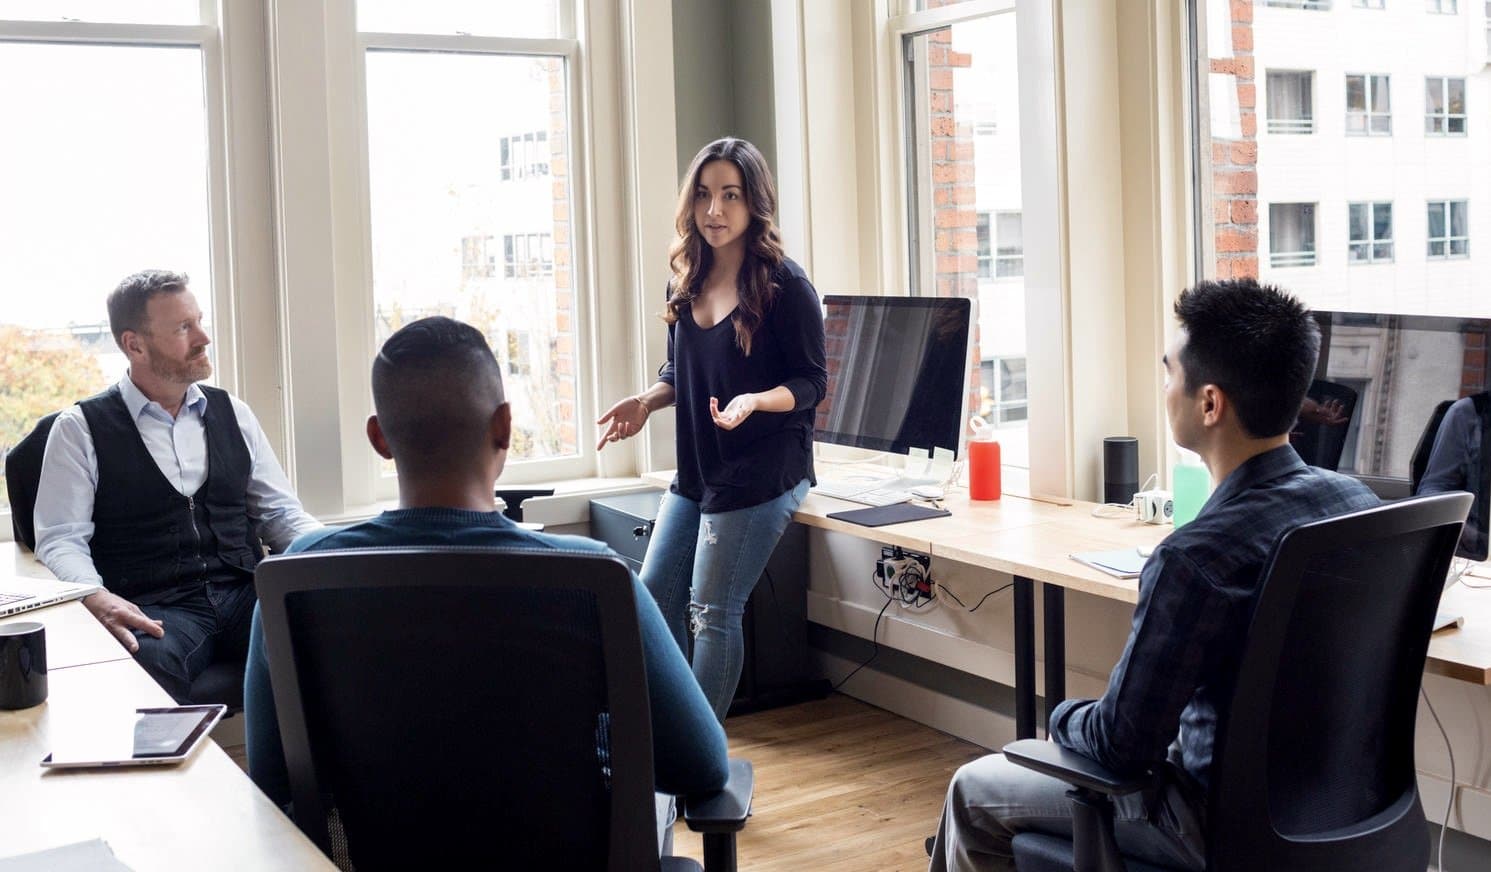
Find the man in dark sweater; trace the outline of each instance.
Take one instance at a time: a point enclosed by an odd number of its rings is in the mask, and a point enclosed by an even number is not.
[[[548,535],[523,529],[495,509],[494,484],[505,464],[511,431],[510,409],[505,400],[499,366],[480,331],[450,318],[433,317],[406,325],[387,340],[371,368],[375,413],[367,422],[368,439],[379,455],[396,461],[400,507],[358,524],[314,532],[294,541],[289,552],[388,546],[443,545],[577,550],[611,553],[603,544],[583,537]],[[722,788],[728,775],[724,734],[651,596],[633,575],[632,582],[642,636],[651,713],[656,789],[665,794],[700,793]],[[245,697],[246,733],[250,777],[281,806],[291,799],[257,605],[253,617]],[[500,665],[492,664],[491,681],[511,680]]]
[[[1164,356],[1166,407],[1175,443],[1199,453],[1218,486],[1195,520],[1168,536],[1144,567],[1130,637],[1103,696],[1097,700],[1068,700],[1055,708],[1049,726],[1050,739],[1122,772],[1169,760],[1167,784],[1159,790],[1118,799],[1114,832],[1124,854],[1166,867],[1202,868],[1206,855],[1201,824],[1220,708],[1231,696],[1264,565],[1281,535],[1298,524],[1377,505],[1378,499],[1358,480],[1305,466],[1287,440],[1315,368],[1320,338],[1314,320],[1299,302],[1282,291],[1246,280],[1202,283],[1181,295],[1174,308],[1181,326]],[[1021,831],[1071,834],[1071,804],[1065,783],[1020,767],[994,753],[966,765],[953,776],[933,850],[931,870],[1012,869],[1010,840]]]

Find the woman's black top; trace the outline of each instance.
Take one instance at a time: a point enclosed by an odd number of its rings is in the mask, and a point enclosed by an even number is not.
[[[697,502],[704,513],[724,512],[762,504],[795,487],[804,477],[816,484],[811,456],[816,407],[825,395],[827,379],[823,317],[819,296],[799,265],[786,258],[772,276],[779,290],[753,337],[751,356],[745,356],[736,345],[733,320],[728,316],[707,330],[695,323],[691,307],[685,304],[668,333],[668,361],[659,369],[658,380],[673,385],[676,395],[677,475],[670,490]],[[722,411],[736,395],[767,391],[780,385],[788,388],[795,400],[792,412],[755,412],[733,430],[720,429],[710,416],[709,399],[715,396]]]

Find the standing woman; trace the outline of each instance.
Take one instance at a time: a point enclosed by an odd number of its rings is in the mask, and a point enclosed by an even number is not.
[[[668,355],[655,383],[643,393],[618,401],[596,422],[607,426],[597,448],[638,433],[654,410],[676,403],[677,475],[661,505],[640,578],[656,599],[680,647],[686,650],[685,623],[695,638],[692,669],[718,718],[724,720],[743,665],[743,608],[787,524],[815,479],[811,462],[815,408],[826,391],[825,345],[821,303],[801,267],[785,256],[775,223],[776,189],[761,152],[747,141],[726,137],[705,146],[692,161],[680,194],[670,264],[673,274],[664,319],[668,325]]]

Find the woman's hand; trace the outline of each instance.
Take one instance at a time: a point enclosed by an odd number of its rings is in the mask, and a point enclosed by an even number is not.
[[[722,412],[719,407],[717,398],[710,397],[710,413],[715,424],[723,430],[732,430],[740,425],[755,411],[759,409],[758,394],[748,393],[737,396],[730,401]]]
[[[597,451],[601,450],[608,442],[615,442],[632,436],[639,432],[650,415],[650,409],[640,397],[634,395],[618,401],[597,420],[598,425],[609,425],[602,435],[597,445]]]

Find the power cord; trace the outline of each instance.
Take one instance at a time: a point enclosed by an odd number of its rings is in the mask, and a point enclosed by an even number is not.
[[[1445,836],[1454,802],[1455,793],[1457,788],[1456,773],[1453,751],[1446,731],[1427,695],[1426,689],[1421,684],[1421,696],[1429,710],[1444,740],[1449,758],[1451,782],[1442,826],[1438,841],[1437,856],[1437,872],[1446,872],[1443,862],[1443,851]]]
[[[886,601],[877,615],[872,631],[872,652],[870,656],[831,688],[835,693],[856,674],[862,669],[873,661],[878,656],[880,649],[878,641],[878,627],[886,611],[893,600],[890,595],[886,594]],[[872,578],[872,582],[879,588],[879,583]],[[880,592],[885,593],[882,588]]]
[[[1134,517],[1134,504],[1132,500],[1127,504],[1114,503],[1103,503],[1091,510],[1092,517],[1108,519],[1121,519]],[[1157,484],[1158,478],[1156,473],[1147,478],[1138,492],[1148,491],[1153,484]]]
[[[933,582],[934,585],[949,596],[961,607],[968,611],[970,614],[977,611],[989,598],[1013,586],[1013,582],[986,593],[971,609],[952,591],[944,585],[938,582]]]

